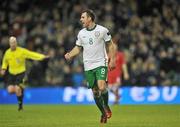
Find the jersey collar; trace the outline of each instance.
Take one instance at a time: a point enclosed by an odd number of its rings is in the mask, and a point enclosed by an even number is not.
[[[90,28],[92,29],[86,28],[87,31],[91,31],[95,29],[97,25],[95,24],[96,25],[92,28]]]

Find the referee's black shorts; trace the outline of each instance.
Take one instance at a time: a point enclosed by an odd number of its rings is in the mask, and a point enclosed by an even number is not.
[[[11,74],[9,73],[7,78],[9,78],[7,80],[7,84],[10,85],[18,85],[24,82],[25,74],[25,72],[21,72],[23,73],[15,74],[17,75]]]

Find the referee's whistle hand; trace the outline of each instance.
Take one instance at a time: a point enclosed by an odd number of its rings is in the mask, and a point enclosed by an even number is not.
[[[51,56],[49,55],[45,55],[45,59],[49,59]]]

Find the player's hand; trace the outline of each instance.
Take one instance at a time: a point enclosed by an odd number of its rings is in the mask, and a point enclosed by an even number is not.
[[[0,69],[0,75],[3,76],[5,75],[6,70],[2,69]]]
[[[70,53],[66,53],[64,56],[66,60],[71,60],[71,58]]]
[[[129,74],[125,73],[124,75],[124,79],[127,80],[129,79]]]
[[[110,60],[109,63],[109,69],[110,71],[114,69],[115,69],[115,62],[112,60]]]

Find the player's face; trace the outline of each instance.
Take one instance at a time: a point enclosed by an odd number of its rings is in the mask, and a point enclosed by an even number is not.
[[[80,20],[83,26],[83,27],[88,28],[91,21],[91,18],[88,16],[87,16],[86,12],[85,12],[81,14],[81,16]]]
[[[9,44],[12,51],[14,51],[16,49],[17,45],[17,43],[16,38],[12,37],[9,39]]]

